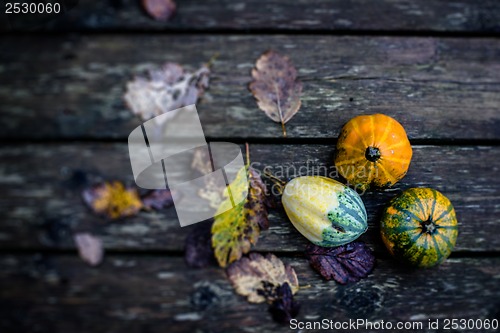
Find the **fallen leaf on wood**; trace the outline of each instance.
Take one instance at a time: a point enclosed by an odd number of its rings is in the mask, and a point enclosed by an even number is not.
[[[331,248],[320,247],[315,245],[310,245],[306,250],[311,266],[323,276],[327,280],[333,279],[342,285],[350,282],[356,282],[365,277],[373,270],[375,263],[375,258],[372,252],[364,242],[352,242],[342,246]]]
[[[297,316],[300,309],[300,304],[294,300],[292,292],[289,284],[286,282],[282,285],[277,287],[276,290],[277,297],[272,303],[269,308],[269,312],[270,312],[274,320],[282,324],[288,324],[292,318],[294,318]]]
[[[174,204],[173,199],[172,192],[168,189],[163,189],[159,190],[153,190],[144,195],[141,199],[142,199],[143,207],[147,209],[153,209],[158,210],[172,206]]]
[[[97,214],[102,215],[110,219],[115,219],[135,215],[143,206],[138,194],[137,189],[133,188],[126,188],[123,183],[116,181],[111,182],[103,182],[85,189],[82,192],[82,196],[84,201],[89,207],[93,211]]]
[[[256,253],[250,253],[248,257],[244,257],[230,265],[226,270],[229,280],[238,294],[247,297],[248,302],[257,303],[266,302],[271,303],[279,298],[278,288],[287,282],[293,295],[298,291],[299,287],[298,279],[294,270],[291,266],[285,264],[273,254],[269,254],[264,257],[260,254]]]
[[[269,224],[267,207],[273,206],[272,197],[268,195],[266,186],[257,170],[249,166],[248,172],[249,186],[248,199],[245,206],[247,222],[250,223],[257,223],[261,230],[266,230],[269,228]]]
[[[300,97],[302,90],[302,83],[297,80],[297,71],[288,57],[280,55],[274,51],[270,50],[261,55],[252,71],[252,75],[253,81],[250,83],[249,88],[255,98],[260,109],[265,112],[267,116],[276,122],[281,123],[284,137],[287,137],[285,125],[298,111],[301,105],[301,101]]]
[[[258,174],[254,169],[250,168],[246,177],[247,170],[244,166],[239,172],[234,182],[230,184],[230,188],[238,193],[248,192],[246,200],[240,203],[231,209],[227,210],[228,206],[232,208],[232,199],[229,197],[227,189],[223,190],[225,199],[221,203],[216,214],[212,228],[212,246],[214,247],[215,255],[220,266],[224,267],[228,264],[237,260],[244,254],[249,252],[252,244],[257,242],[261,229],[267,229],[269,226],[265,195],[266,194],[265,185]],[[250,184],[246,180],[250,179]]]
[[[224,188],[219,186],[219,184],[215,182],[215,177],[206,177],[205,180],[205,184],[204,188],[199,190],[198,195],[209,202],[210,207],[217,209],[220,205],[223,199],[222,195]],[[192,163],[191,168],[199,172],[200,175],[204,175],[214,172],[212,165],[209,154],[208,149],[204,148],[199,148],[194,151]]]
[[[162,21],[166,21],[170,19],[174,14],[176,10],[176,3],[172,0],[142,0],[142,5],[146,12],[152,17],[157,20]]]
[[[257,223],[248,223],[246,218],[247,212],[245,208],[246,201],[241,202],[234,207],[232,200],[226,187],[224,191],[225,200],[222,201],[217,211],[212,228],[212,245],[214,249],[215,255],[220,266],[224,267],[228,264],[241,258],[242,254],[249,252],[251,245],[256,243],[259,235],[259,227]],[[248,183],[246,175],[246,168],[242,167],[239,171],[235,179],[230,185],[232,191],[239,193],[243,193],[248,191]],[[238,196],[232,192],[234,198]]]
[[[145,121],[173,110],[189,105],[196,104],[198,98],[202,96],[206,88],[208,88],[210,71],[207,64],[194,72],[185,71],[181,65],[174,63],[166,63],[162,68],[150,70],[148,77],[137,77],[133,80],[127,83],[127,90],[124,96],[124,100],[131,111]],[[176,114],[171,112],[171,117],[167,116],[155,118],[155,124],[161,125]]]
[[[88,233],[78,233],[74,235],[74,240],[78,250],[80,256],[82,260],[92,266],[98,266],[102,261],[104,252],[102,244],[102,241],[98,238]]]
[[[209,222],[205,222],[196,224],[186,238],[185,243],[185,259],[188,266],[198,268],[206,267],[213,264],[217,264],[211,244],[211,229],[213,221]]]

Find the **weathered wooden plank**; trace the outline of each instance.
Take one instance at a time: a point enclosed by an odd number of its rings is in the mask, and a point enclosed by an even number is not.
[[[122,99],[126,82],[149,65],[172,61],[196,67],[217,53],[221,54],[214,63],[210,89],[197,105],[206,135],[211,138],[282,138],[280,126],[272,122],[258,108],[247,87],[254,62],[263,51],[271,47],[289,55],[299,70],[300,79],[304,82],[303,103],[300,111],[287,125],[289,138],[335,138],[343,124],[355,115],[381,112],[393,116],[404,125],[411,139],[500,139],[500,80],[500,39],[484,39],[305,36],[163,35],[143,36],[90,35],[92,36],[48,37],[5,37],[0,42],[0,96],[1,126],[0,139],[48,138],[52,139],[71,138],[125,138],[141,122],[126,109]]]
[[[185,236],[193,226],[181,228],[178,223],[174,209],[153,213],[143,212],[136,217],[111,223],[104,222],[90,213],[83,204],[80,193],[68,179],[75,170],[101,173],[105,179],[120,179],[132,181],[128,150],[125,144],[40,145],[5,146],[0,149],[0,193],[0,248],[73,248],[70,230],[90,230],[101,235],[107,249],[128,250],[182,250]],[[457,251],[500,251],[500,240],[497,236],[500,232],[500,182],[497,176],[500,157],[500,147],[415,146],[413,159],[407,176],[391,190],[368,192],[362,196],[369,214],[369,231],[361,238],[382,252],[386,252],[379,239],[378,223],[381,210],[388,200],[404,189],[417,186],[435,188],[450,198],[456,209],[460,225]],[[250,149],[251,159],[255,167],[261,170],[266,166],[275,174],[284,178],[310,174],[335,176],[335,170],[332,166],[334,147],[327,145],[252,145]],[[302,251],[308,242],[290,225],[282,209],[272,211],[270,218],[271,226],[270,230],[263,232],[255,249],[263,251]]]
[[[186,267],[181,257],[108,256],[102,266],[91,269],[74,255],[54,256],[1,256],[0,282],[5,288],[0,289],[1,332],[35,331],[40,332],[166,332],[194,332],[198,330],[205,332],[289,332],[289,326],[280,326],[272,321],[265,304],[250,304],[234,293],[221,268],[210,268],[197,270]],[[440,319],[442,328],[444,318],[499,319],[500,258],[464,258],[450,259],[440,266],[429,270],[411,270],[396,265],[392,260],[378,258],[375,270],[369,277],[355,284],[342,287],[333,281],[327,282],[311,269],[304,257],[284,257],[284,261],[291,264],[296,270],[301,288],[295,297],[302,305],[298,319],[302,321],[364,319],[373,322],[381,319],[394,325],[399,321],[422,321],[425,329],[412,331],[437,332],[427,328],[428,319]]]
[[[310,31],[316,30],[337,31],[417,31],[490,32],[499,32],[500,5],[494,0],[475,1],[471,0],[437,1],[418,0],[409,2],[402,0],[383,0],[375,2],[367,0],[339,0],[335,1],[321,0],[306,1],[302,0],[289,3],[279,0],[222,1],[212,0],[207,1],[187,0],[177,2],[178,10],[176,16],[169,22],[156,22],[145,14],[138,1],[128,0],[117,0],[113,1],[80,1],[78,5],[67,13],[45,24],[31,25],[22,24],[20,20],[24,18],[10,16],[2,28],[6,30],[53,30],[57,31],[114,30],[186,30],[197,31],[210,29],[249,30],[278,29]]]

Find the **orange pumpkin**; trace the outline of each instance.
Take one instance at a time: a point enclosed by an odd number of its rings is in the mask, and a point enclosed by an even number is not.
[[[371,186],[380,187],[390,187],[403,178],[407,172],[412,155],[412,149],[403,126],[394,119],[386,115],[380,114],[357,116],[345,124],[338,139],[335,164],[339,173],[353,185],[361,190],[365,190]]]

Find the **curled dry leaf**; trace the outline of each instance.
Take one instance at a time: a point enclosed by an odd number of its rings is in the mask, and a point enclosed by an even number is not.
[[[289,121],[299,110],[301,103],[300,97],[302,89],[302,83],[297,80],[297,71],[288,57],[280,55],[274,51],[270,50],[261,55],[252,71],[252,76],[253,80],[248,87],[256,99],[260,109],[265,112],[267,116],[276,122],[281,123],[284,137],[286,137],[285,123]]]
[[[196,71],[192,73],[183,69],[183,67],[175,63],[166,63],[162,68],[150,70],[148,77],[137,77],[133,80],[127,83],[127,90],[124,96],[125,102],[133,113],[140,116],[143,122],[170,111],[189,105],[196,104],[198,98],[202,96],[206,88],[208,88],[210,70],[206,64]],[[156,125],[161,125],[170,118],[166,116],[155,118]],[[170,113],[173,117],[175,113]]]
[[[249,186],[248,199],[245,205],[246,212],[246,216],[248,223],[257,223],[261,230],[266,230],[269,228],[269,224],[267,207],[273,206],[272,197],[267,194],[267,189],[265,184],[262,180],[258,171],[251,167],[249,167],[248,172]]]
[[[284,284],[276,288],[277,297],[272,303],[269,308],[269,310],[274,320],[282,324],[286,324],[290,322],[291,319],[297,316],[300,308],[300,304],[294,300],[292,292],[289,284],[286,281]]]
[[[102,241],[98,238],[88,233],[78,233],[74,235],[74,240],[78,250],[80,256],[82,260],[92,266],[98,266],[102,261],[104,252],[102,244]]]
[[[259,303],[266,302],[271,303],[279,298],[278,288],[287,282],[293,295],[298,291],[299,287],[298,279],[294,270],[291,266],[285,264],[273,254],[269,254],[264,257],[260,254],[256,253],[250,253],[248,257],[244,257],[230,265],[226,270],[229,280],[238,294],[247,297],[248,301],[254,303]]]
[[[232,202],[227,193],[227,189],[224,190],[224,199],[221,203],[216,214],[212,228],[212,246],[214,247],[215,255],[220,266],[224,267],[228,264],[237,260],[244,254],[249,252],[252,244],[256,243],[260,234],[260,230],[269,228],[268,215],[266,205],[266,188],[259,175],[254,169],[249,168],[248,173],[248,178],[244,174],[248,171],[243,167],[230,187],[233,191],[237,191],[242,193],[248,190],[248,194],[246,200],[229,210],[226,209],[229,204],[232,208]],[[247,180],[249,179],[250,185]]]
[[[364,242],[352,242],[345,245],[333,248],[328,248],[311,245],[306,250],[311,266],[323,276],[327,280],[333,279],[342,285],[350,282],[356,282],[365,277],[373,270],[375,263],[375,258],[372,252]]]
[[[111,182],[103,182],[85,189],[82,192],[82,196],[84,201],[92,211],[99,215],[102,215],[110,219],[115,219],[135,215],[143,206],[138,194],[137,189],[133,188],[126,188],[123,183],[116,181]]]
[[[205,222],[196,224],[186,238],[185,243],[185,260],[188,266],[198,268],[202,268],[217,263],[215,259],[211,243],[211,229],[213,221],[209,222]]]
[[[142,197],[142,201],[144,209],[153,209],[158,210],[172,206],[174,204],[173,199],[172,192],[168,189],[162,189],[160,190],[154,190],[150,191]]]
[[[176,3],[172,0],[142,0],[142,5],[144,9],[150,16],[159,21],[166,21],[170,19],[174,14],[176,10]]]

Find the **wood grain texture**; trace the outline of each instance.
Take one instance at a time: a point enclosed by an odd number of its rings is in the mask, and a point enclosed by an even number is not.
[[[3,194],[0,198],[0,248],[25,249],[53,248],[64,249],[74,248],[71,233],[77,230],[91,231],[101,236],[107,249],[144,251],[151,250],[182,251],[185,237],[194,226],[180,228],[173,208],[160,212],[142,212],[136,217],[110,223],[92,215],[83,203],[77,186],[82,177],[78,172],[77,177],[71,176],[78,170],[109,179],[121,179],[129,182],[133,181],[126,144],[89,144],[67,145],[38,144],[34,145],[3,146],[0,150],[0,190]],[[413,146],[414,154],[407,176],[391,190],[366,192],[362,197],[369,215],[369,231],[361,237],[378,251],[385,252],[379,236],[378,222],[384,205],[401,190],[411,187],[431,187],[440,191],[450,199],[456,210],[459,223],[459,234],[456,251],[500,251],[500,240],[497,236],[500,232],[500,182],[497,176],[500,157],[500,147]],[[284,179],[302,175],[328,175],[337,178],[333,164],[334,147],[329,145],[294,145],[250,144],[250,153],[253,166],[262,171],[266,167],[276,175]],[[308,242],[291,225],[282,209],[271,210],[269,230],[262,233],[256,249],[260,251],[302,251]]]
[[[185,0],[177,2],[177,12],[174,18],[168,22],[156,22],[143,11],[139,1],[130,0],[82,1],[75,8],[51,21],[34,25],[22,25],[18,18],[10,17],[10,25],[7,20],[2,27],[4,31],[35,30],[50,31],[124,30],[159,31],[202,31],[218,29],[231,30],[273,30],[311,31],[315,30],[330,31],[399,31],[500,32],[500,6],[497,0],[474,1],[470,0],[435,1],[415,0],[410,2],[403,0],[381,0],[376,2],[368,0],[298,0],[291,3],[281,0],[249,0],[245,1],[217,0]]]
[[[250,70],[261,53],[271,47],[290,56],[304,85],[301,110],[287,125],[288,138],[336,138],[342,125],[355,115],[381,112],[394,117],[402,123],[411,139],[458,140],[479,139],[500,140],[500,40],[494,39],[302,36],[175,35],[167,36],[142,36],[93,35],[62,37],[5,37],[0,42],[0,85],[1,139],[124,139],[140,122],[125,106],[122,98],[127,81],[150,66],[173,60],[194,69],[219,52],[219,57],[215,60],[210,88],[197,106],[206,135],[210,138],[282,138],[280,125],[270,121],[258,108],[247,87],[251,79]]]
[[[275,253],[296,269],[302,288],[295,298],[303,305],[298,320],[344,320],[362,318],[372,321],[423,321],[447,318],[500,318],[500,219],[500,182],[498,178],[500,155],[500,33],[500,2],[496,0],[411,0],[300,0],[289,2],[278,0],[177,0],[178,12],[170,22],[155,22],[140,7],[140,0],[80,1],[79,6],[60,18],[39,26],[19,26],[14,18],[0,14],[0,32],[7,32],[0,41],[0,190],[0,332],[86,332],[171,332],[290,332],[289,328],[272,322],[266,304],[250,304],[233,292],[222,268],[189,269],[182,258],[185,237],[195,226],[180,228],[173,207],[159,212],[143,212],[132,218],[109,222],[93,215],[84,205],[80,195],[84,180],[119,179],[133,183],[125,138],[141,122],[126,109],[122,98],[127,81],[151,67],[173,60],[194,70],[216,54],[210,88],[197,105],[205,132],[209,140],[250,141],[250,157],[260,171],[267,165],[273,173],[283,178],[309,174],[337,176],[332,167],[335,141],[343,124],[355,115],[382,112],[402,122],[415,147],[409,174],[392,189],[362,194],[369,216],[369,230],[360,238],[376,251],[377,265],[370,277],[348,287],[325,281],[309,267],[302,251],[309,242],[294,229],[281,208],[270,211],[271,228],[262,233],[254,251]],[[431,186],[449,197],[456,209],[459,222],[459,236],[455,252],[443,265],[427,271],[404,268],[389,256],[380,239],[378,223],[384,205],[402,190],[415,186]],[[255,61],[269,47],[290,56],[304,85],[301,111],[287,124],[289,141],[283,140],[280,126],[265,118],[247,88]],[[93,269],[79,259],[71,235],[79,231],[88,231],[102,238],[107,253],[103,264]],[[27,30],[42,32],[36,35],[8,33]]]
[[[90,268],[74,255],[24,255],[0,257],[0,283],[7,287],[0,290],[1,329],[3,333],[18,332],[169,332],[290,332],[289,326],[280,326],[272,321],[265,304],[250,304],[242,297],[234,293],[221,268],[191,269],[185,266],[182,258],[174,257],[130,256],[109,255],[99,268]],[[355,284],[342,286],[333,281],[326,282],[313,270],[302,256],[280,258],[296,269],[301,288],[295,297],[302,305],[298,320],[305,321],[328,319],[339,321],[361,318],[371,321],[384,320],[394,324],[398,321],[422,321],[426,326],[428,319],[459,318],[498,318],[500,307],[498,296],[500,292],[500,258],[450,259],[440,266],[430,270],[411,270],[397,265],[392,260],[378,258],[376,268],[369,277]],[[432,330],[413,330],[426,333]],[[376,330],[362,330],[370,333]]]

